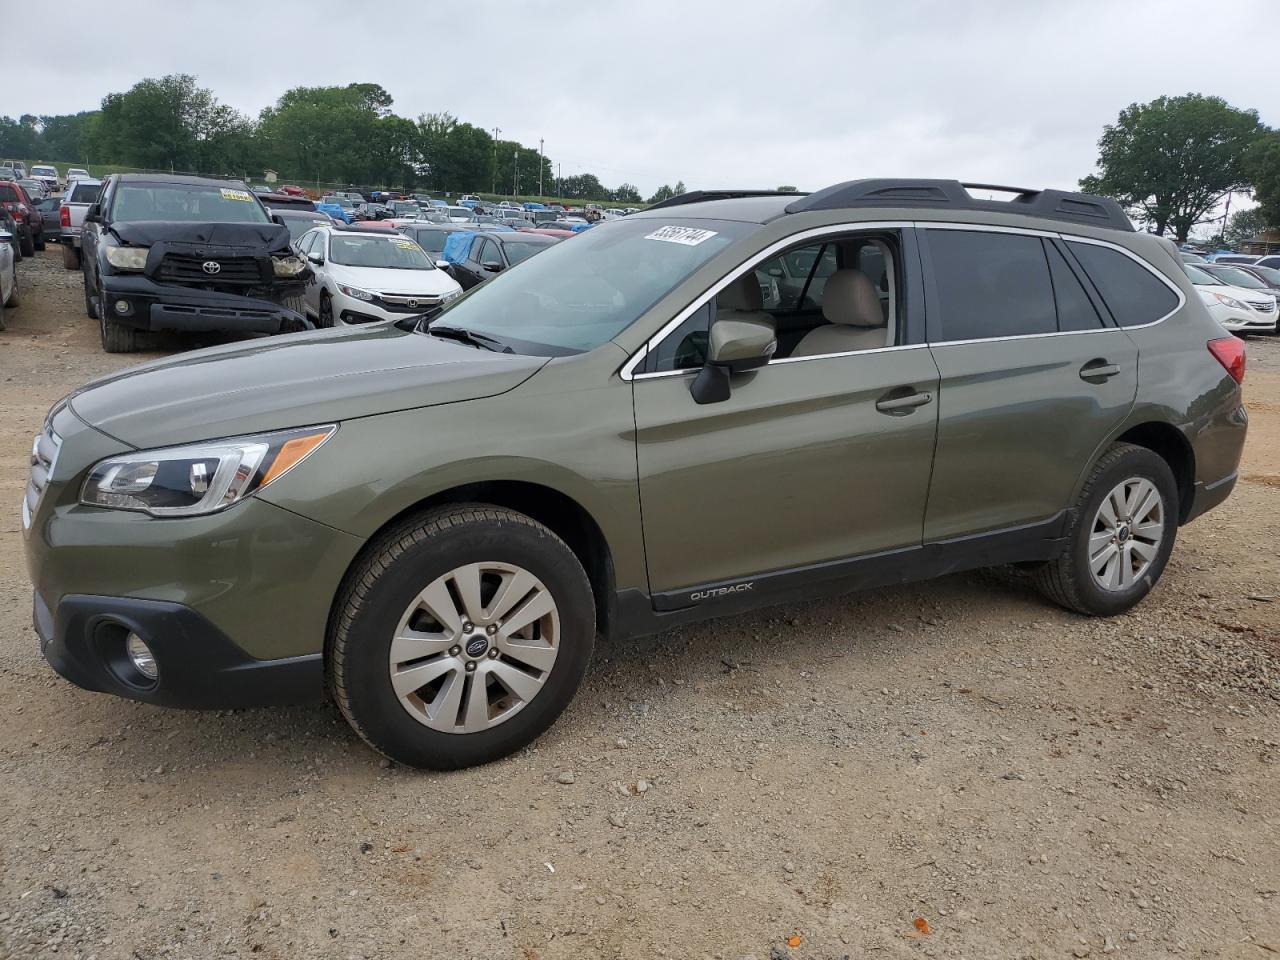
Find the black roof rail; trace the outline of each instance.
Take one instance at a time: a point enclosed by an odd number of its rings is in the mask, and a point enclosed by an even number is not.
[[[1015,213],[1042,218],[1103,227],[1131,232],[1134,228],[1120,205],[1113,199],[1085,194],[1051,189],[1040,190],[937,179],[863,179],[839,183],[799,198],[785,208],[787,213],[866,207],[897,207]],[[1011,200],[985,200],[974,197],[969,189],[995,191],[1015,194]]]
[[[760,190],[698,190],[684,193],[648,206],[645,210],[652,210],[706,201],[771,196],[805,196],[805,194],[792,191]]]

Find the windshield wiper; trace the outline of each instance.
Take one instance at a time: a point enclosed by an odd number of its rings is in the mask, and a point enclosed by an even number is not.
[[[460,327],[431,323],[427,328],[427,332],[432,335],[447,339],[452,339],[494,352],[513,353],[514,351],[495,337],[479,333]]]

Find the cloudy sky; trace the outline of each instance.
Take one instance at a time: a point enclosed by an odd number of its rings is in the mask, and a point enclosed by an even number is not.
[[[1204,3],[1175,0],[770,0],[473,0],[447,4],[423,0],[189,3],[184,0],[112,0],[107,15],[100,1],[61,0],[55,22],[79,26],[56,30],[57,39],[5,44],[6,82],[0,85],[0,115],[65,113],[94,108],[105,93],[126,89],[143,76],[190,72],[229,104],[252,116],[291,86],[378,82],[391,93],[402,116],[444,111],[535,147],[540,136],[564,174],[592,171],[609,187],[628,180],[647,194],[663,183],[683,180],[689,187],[797,185],[806,190],[862,176],[937,176],[1027,186],[1071,187],[1093,168],[1100,128],[1131,102],[1195,91],[1258,110],[1264,122],[1280,126],[1280,89],[1259,54],[1277,23],[1276,0],[1233,0],[1226,29]],[[40,38],[54,30],[30,23]]]

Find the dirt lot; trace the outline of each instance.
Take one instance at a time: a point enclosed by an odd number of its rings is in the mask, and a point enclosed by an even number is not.
[[[1061,611],[1002,576],[974,574],[687,628],[633,644],[602,644],[575,705],[533,749],[482,769],[441,775],[394,768],[362,746],[330,706],[207,714],[162,710],[83,692],[52,675],[36,651],[17,512],[31,438],[49,405],[80,382],[133,361],[103,354],[82,306],[78,275],[63,273],[56,248],[19,266],[24,298],[0,344],[0,630],[0,956],[131,958],[324,958],[841,957],[1277,957],[1280,934],[1280,340],[1251,340],[1247,396],[1252,423],[1241,484],[1225,506],[1185,529],[1160,588],[1132,615],[1091,621]]]

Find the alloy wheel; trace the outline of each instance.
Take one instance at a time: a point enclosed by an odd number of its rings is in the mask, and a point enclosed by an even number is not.
[[[1158,555],[1164,535],[1165,505],[1159,490],[1150,480],[1140,477],[1132,477],[1121,482],[1103,499],[1094,518],[1089,539],[1089,564],[1091,573],[1098,586],[1110,591],[1126,591],[1146,573]]]
[[[458,567],[431,582],[410,604],[402,616],[390,646],[389,665],[391,685],[402,706],[417,720],[432,729],[449,733],[476,733],[498,726],[519,712],[540,692],[549,677],[559,651],[560,621],[555,600],[542,582],[522,567],[500,562],[480,562]]]

